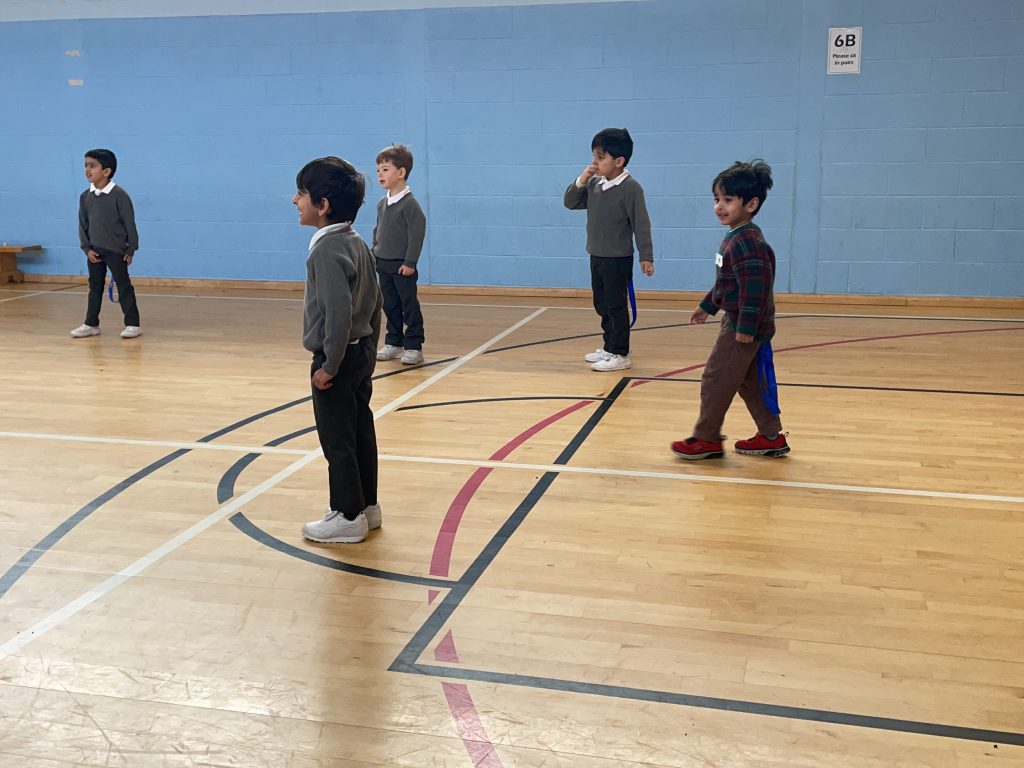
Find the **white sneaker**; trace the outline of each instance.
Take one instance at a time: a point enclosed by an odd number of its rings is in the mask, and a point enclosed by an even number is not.
[[[92,326],[84,324],[70,331],[70,335],[74,338],[81,338],[93,336],[100,334],[100,328],[97,326]]]
[[[141,327],[137,326],[125,326],[125,327],[120,334],[120,338],[134,338],[140,336],[142,333]]]
[[[382,524],[382,515],[380,503],[368,506],[363,510],[363,514],[366,518],[369,530],[375,530],[380,528]]]
[[[316,521],[307,522],[302,528],[302,534],[306,539],[323,543],[358,543],[364,541],[369,529],[366,515],[361,513],[353,520],[347,520],[341,513],[328,509],[323,518]]]
[[[585,360],[590,363],[596,363],[609,358],[612,354],[599,347],[595,352],[589,353],[584,356]]]
[[[591,365],[592,370],[601,372],[610,371],[622,370],[631,368],[631,360],[629,355],[611,355],[603,360],[595,362]]]
[[[407,365],[412,365],[421,363],[425,360],[421,349],[407,349],[401,357],[401,363]]]
[[[379,349],[376,355],[377,360],[390,360],[397,359],[403,356],[404,348],[388,344],[386,344],[380,349]]]

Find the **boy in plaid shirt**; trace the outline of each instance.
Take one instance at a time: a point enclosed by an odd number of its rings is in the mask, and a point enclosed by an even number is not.
[[[721,309],[725,310],[719,334],[702,374],[700,412],[691,437],[671,443],[671,450],[680,458],[691,460],[723,457],[721,428],[727,411],[737,391],[743,399],[758,429],[755,437],[735,443],[737,453],[775,457],[786,455],[790,451],[777,411],[774,415],[762,397],[758,358],[760,347],[769,343],[775,332],[773,288],[776,261],[773,250],[765,241],[761,230],[753,221],[773,184],[769,165],[759,160],[752,163],[735,163],[716,177],[712,186],[717,218],[729,229],[716,256],[716,280],[714,286],[691,314],[690,324],[701,324]]]

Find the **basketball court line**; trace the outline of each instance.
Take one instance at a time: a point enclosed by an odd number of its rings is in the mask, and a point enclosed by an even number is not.
[[[190,541],[211,527],[322,456],[321,448],[308,452],[291,464],[213,512],[89,590],[0,645],[0,662],[17,652],[34,640],[54,629],[118,587]],[[458,359],[443,369],[374,412],[375,421],[390,412],[438,381],[454,372],[484,352],[491,346],[530,322],[546,310],[542,307]]]
[[[395,454],[379,454],[379,462],[411,463],[521,470],[531,472],[555,472],[596,476],[674,480],[742,485],[756,485],[840,492],[909,496],[914,497],[1015,503],[1024,503],[1024,496],[1011,496],[934,491],[926,489],[905,489],[877,486],[803,482],[716,475],[704,475],[682,472],[662,472],[645,470],[493,461],[485,459],[433,457]],[[134,446],[146,446],[192,450],[214,450],[246,454],[276,454],[306,456],[310,451],[284,448],[273,445],[241,445],[210,442],[166,441],[56,434],[0,431],[0,438],[6,438],[77,442]],[[445,369],[374,413],[376,419],[399,407],[399,401],[404,402],[413,397],[443,375],[448,375],[449,369]],[[591,398],[597,403],[604,398]],[[674,381],[671,379],[658,379],[655,381]],[[312,430],[299,430],[304,433]]]

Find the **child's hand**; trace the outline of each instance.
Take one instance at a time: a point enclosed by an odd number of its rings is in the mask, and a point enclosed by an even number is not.
[[[753,336],[748,334],[744,334],[737,332],[735,335],[735,340],[739,343],[745,344],[749,343],[753,341]]]
[[[579,182],[584,186],[586,185],[590,178],[598,172],[598,168],[596,163],[592,163],[587,166],[579,176]]]
[[[88,261],[94,263],[98,263],[102,261],[98,253],[91,249],[86,253]]]
[[[333,377],[325,372],[323,368],[319,368],[312,376],[312,384],[319,390],[326,390],[333,386],[331,381]]]
[[[690,324],[701,324],[705,323],[709,316],[707,312],[699,306],[692,311],[689,321]]]
[[[641,261],[640,263],[641,269],[644,275],[649,277],[654,275],[654,263],[650,261]]]
[[[125,253],[123,258],[126,265],[130,265],[132,262],[133,258],[133,254],[129,252],[130,253]]]
[[[412,267],[402,264],[398,270],[398,274],[405,276],[410,276],[414,274],[416,270]]]

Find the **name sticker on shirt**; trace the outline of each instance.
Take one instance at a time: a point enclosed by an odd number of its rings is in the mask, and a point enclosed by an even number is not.
[[[723,256],[719,253],[716,252],[715,257],[715,263],[717,267],[722,267],[724,262]]]

